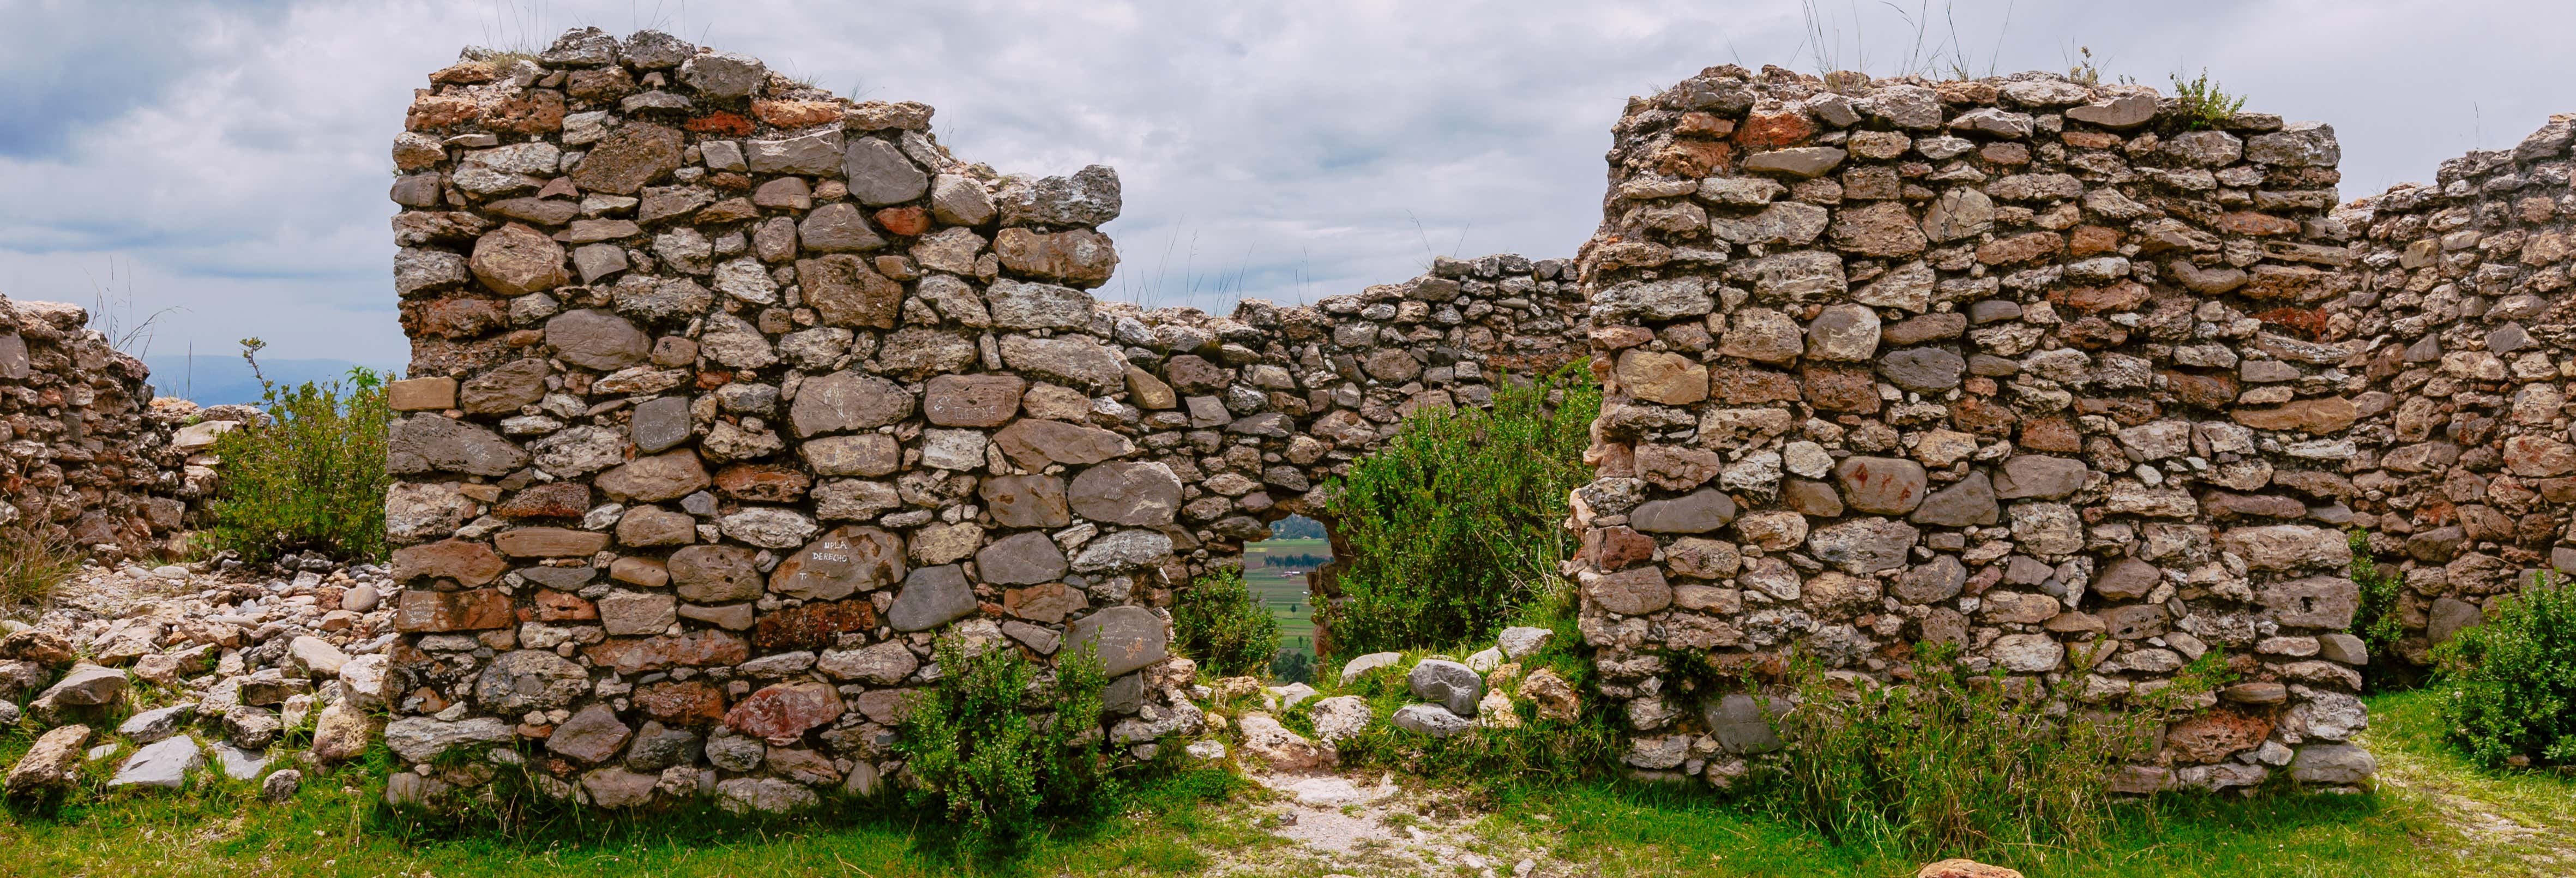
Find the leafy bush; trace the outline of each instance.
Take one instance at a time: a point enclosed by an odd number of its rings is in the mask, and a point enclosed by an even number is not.
[[[2224,125],[2241,110],[2246,101],[2245,96],[2233,96],[2226,93],[2211,80],[2205,68],[2196,79],[2186,82],[2177,73],[2171,76],[2177,98],[2184,113],[2186,126],[2192,130],[2215,129]]]
[[[1271,663],[1278,647],[1277,624],[1270,612],[1249,591],[1239,570],[1227,570],[1204,576],[1178,594],[1173,609],[1174,632],[1182,653],[1197,660],[1211,672],[1221,676],[1258,674]]]
[[[1340,597],[1315,606],[1319,628],[1329,632],[1328,653],[1342,655],[1490,640],[1502,624],[1532,599],[1559,586],[1558,565],[1575,547],[1562,525],[1569,492],[1592,476],[1582,458],[1601,395],[1580,362],[1536,383],[1500,387],[1490,409],[1416,415],[1399,434],[1329,485],[1328,515],[1351,553],[1334,581]]]
[[[2462,630],[2433,651],[2436,664],[2434,686],[2442,693],[2439,713],[2452,741],[2466,750],[2475,762],[2490,767],[2529,762],[2576,764],[2576,590],[2544,577],[2519,595],[2505,597],[2495,620]]]
[[[0,609],[40,602],[58,585],[80,569],[80,555],[69,537],[38,526],[0,529]]]
[[[914,806],[935,806],[959,824],[969,845],[1012,840],[1026,833],[1044,816],[1086,814],[1116,798],[1097,724],[1104,711],[1102,665],[1090,651],[1060,657],[1052,685],[1042,685],[1038,672],[1014,647],[995,644],[976,654],[952,637],[936,649],[941,679],[915,697],[894,746],[921,785],[909,793]],[[1032,716],[1028,708],[1052,709]]]
[[[1843,844],[1890,845],[1922,858],[2021,845],[2080,846],[2098,838],[2111,823],[2117,798],[2109,786],[2113,771],[2128,760],[2147,756],[2155,728],[2192,693],[2207,693],[2222,681],[2223,658],[2213,649],[2178,675],[2173,685],[2127,710],[2069,713],[2071,690],[2084,675],[2070,674],[2054,689],[1991,674],[1963,674],[1955,660],[1955,647],[1918,646],[1913,682],[1854,691],[1805,662],[1795,685],[1797,698],[1771,720],[1782,745],[1777,773],[1770,776],[1775,807]]]
[[[219,496],[210,506],[215,523],[200,536],[208,549],[237,551],[247,560],[264,561],[289,552],[317,550],[336,557],[364,559],[379,557],[385,548],[385,515],[388,409],[381,375],[363,368],[352,369],[347,381],[285,387],[262,380],[268,424],[225,433],[213,450],[225,460]],[[244,359],[252,359],[261,345],[254,339],[245,341]]]

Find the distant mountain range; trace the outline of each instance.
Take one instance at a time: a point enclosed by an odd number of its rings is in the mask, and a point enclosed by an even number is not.
[[[156,355],[145,357],[155,395],[186,398],[205,406],[260,403],[263,389],[246,363],[237,355]],[[260,368],[270,381],[290,386],[308,382],[344,381],[350,370],[363,364],[337,359],[261,359]]]

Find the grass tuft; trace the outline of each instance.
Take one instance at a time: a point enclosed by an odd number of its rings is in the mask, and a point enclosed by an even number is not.
[[[55,588],[79,570],[82,558],[70,538],[41,527],[0,528],[0,611],[45,603]]]

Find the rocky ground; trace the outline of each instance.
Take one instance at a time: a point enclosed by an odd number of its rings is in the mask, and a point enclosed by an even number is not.
[[[32,611],[32,619],[0,619],[0,724],[42,731],[32,749],[7,771],[6,790],[13,797],[40,797],[69,787],[84,762],[115,761],[110,787],[183,788],[191,778],[210,771],[235,780],[259,782],[274,799],[293,795],[306,765],[348,761],[364,751],[375,732],[367,709],[382,703],[387,646],[393,641],[391,610],[380,598],[389,588],[383,569],[374,565],[347,566],[319,558],[294,558],[272,566],[221,562],[194,565],[89,567],[56,589],[48,606]]]

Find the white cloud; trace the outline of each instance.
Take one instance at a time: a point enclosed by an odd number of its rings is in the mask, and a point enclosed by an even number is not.
[[[189,310],[165,323],[155,351],[221,351],[248,334],[266,337],[274,355],[400,362],[403,348],[389,287],[388,148],[413,89],[468,42],[545,43],[563,27],[591,24],[619,33],[657,24],[687,39],[750,54],[848,95],[933,103],[939,137],[960,155],[1012,172],[1061,173],[1095,162],[1117,166],[1126,185],[1126,216],[1110,226],[1124,263],[1105,293],[1222,310],[1239,294],[1304,300],[1411,276],[1435,253],[1567,256],[1598,222],[1607,129],[1625,102],[1714,63],[1815,68],[1820,54],[1890,73],[1912,49],[1917,33],[1884,4],[1827,10],[1828,52],[1809,51],[1797,1],[1438,4],[1328,0],[1263,7],[1193,2],[705,3],[662,1],[476,4],[297,2],[141,6],[0,1],[0,230],[0,293],[88,302],[113,260],[144,311],[175,305]],[[1947,45],[1951,20],[1974,70],[2062,69],[2079,45],[2091,47],[2106,71],[2162,86],[2167,73],[2207,68],[2255,110],[2334,123],[2344,143],[2347,198],[2431,173],[2437,162],[2474,146],[2506,147],[2557,110],[2576,110],[2569,58],[2548,41],[2576,21],[2576,8],[2485,0],[2359,4],[2295,0],[2057,4],[1974,1],[1926,6],[1929,41]]]

